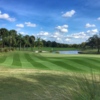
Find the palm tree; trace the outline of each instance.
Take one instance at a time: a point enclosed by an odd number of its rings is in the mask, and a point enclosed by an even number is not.
[[[8,30],[5,28],[1,28],[0,31],[0,39],[2,42],[2,46],[4,49],[5,45],[5,39],[8,35]]]
[[[29,37],[29,35],[25,35],[24,37],[25,41],[25,46],[28,47],[30,46]]]
[[[8,35],[9,39],[9,48],[10,50],[12,45],[12,47],[16,46],[16,42],[17,32],[16,30],[10,30],[9,33],[9,37]]]
[[[43,43],[41,39],[39,38],[37,38],[36,45],[38,48],[38,50],[42,50],[41,49],[43,45]]]
[[[30,44],[31,48],[32,52],[33,50],[33,49],[35,38],[34,36],[30,36],[29,39]]]
[[[20,51],[21,49],[22,41],[23,37],[22,34],[19,33],[16,38],[17,44],[17,45],[19,48]]]

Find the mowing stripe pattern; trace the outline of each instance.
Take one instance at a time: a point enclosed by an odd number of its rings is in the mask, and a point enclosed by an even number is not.
[[[46,57],[47,58],[40,56],[42,55],[36,55],[35,53],[34,58],[34,59],[40,62],[42,62],[42,64],[47,66],[49,69],[54,70],[61,70],[64,71],[69,69],[66,69],[60,66],[55,63],[54,63],[51,61]]]
[[[86,56],[88,57],[83,56],[79,55],[81,56],[72,56],[60,57],[55,55],[55,56],[50,55],[50,57],[46,56],[43,56],[43,54],[38,54],[30,52],[16,52],[12,53],[7,56],[1,56],[0,59],[0,65],[3,66],[1,65],[8,67],[6,66],[13,68],[28,68],[46,70],[54,70],[69,71],[73,71],[77,72],[75,71],[82,72],[87,72],[91,70],[92,67],[93,71],[99,71],[100,69],[100,57],[90,57]]]
[[[29,62],[35,67],[39,69],[49,69],[49,68],[41,63],[34,60],[34,56],[32,60],[32,58],[27,52],[25,55],[25,56],[28,62]]]
[[[3,63],[6,59],[7,56],[4,56],[0,57],[0,63]]]
[[[22,68],[36,68],[26,59],[25,54],[26,53],[20,53],[20,59],[22,64]]]
[[[21,65],[20,57],[18,53],[15,53],[13,56],[13,61],[12,66],[19,66],[17,67],[21,68],[22,64]]]

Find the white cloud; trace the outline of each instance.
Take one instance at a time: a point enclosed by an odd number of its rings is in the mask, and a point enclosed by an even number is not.
[[[97,20],[100,20],[100,17],[98,17]]]
[[[57,40],[58,41],[60,41],[62,39],[58,37]]]
[[[48,39],[45,37],[41,39],[46,40]]]
[[[70,10],[72,11],[69,11],[62,15],[64,17],[71,17],[76,13],[75,10]]]
[[[3,13],[0,11],[0,19],[4,19],[10,21],[15,21],[17,19],[13,18],[12,18],[6,13],[1,14]]]
[[[68,28],[68,25],[63,25],[62,28]]]
[[[67,33],[68,31],[67,27],[68,29],[68,25],[64,25],[62,26],[57,26],[56,28],[59,32],[63,33]]]
[[[87,32],[88,34],[93,35],[98,33],[98,29],[91,29],[93,30],[88,30]]]
[[[62,37],[62,35],[58,32],[56,32],[51,36],[55,38]]]
[[[24,32],[19,32],[20,34],[24,35],[29,34]]]
[[[98,31],[98,29],[93,29],[92,31],[93,33],[97,33]]]
[[[26,26],[31,27],[36,27],[36,24],[29,22],[25,22]]]
[[[24,27],[24,24],[18,24],[15,26],[22,28]]]
[[[79,39],[88,38],[86,33],[84,32],[78,32],[80,33],[76,33],[72,34],[72,37],[75,38]]]
[[[41,32],[36,35],[40,36],[48,36],[50,34],[48,32],[40,31]]]
[[[87,23],[86,26],[86,28],[90,28],[95,27],[97,26],[95,24],[91,24]]]
[[[66,38],[65,41],[70,41],[72,39]]]

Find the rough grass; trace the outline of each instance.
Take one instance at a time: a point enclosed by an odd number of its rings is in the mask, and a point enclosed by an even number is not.
[[[100,56],[98,55],[65,55],[46,53],[42,53],[36,54],[32,52],[9,52],[11,53],[3,54],[0,58],[0,100],[100,100],[100,75],[98,74],[100,69],[99,64],[100,66]],[[91,73],[94,72],[95,74]],[[91,70],[92,67],[92,72]]]
[[[41,71],[37,70],[21,69],[10,69],[6,70],[2,70],[0,73],[0,100],[100,100],[100,90],[99,92],[100,86],[100,79],[99,75],[87,74],[85,75],[73,73],[67,73],[56,71],[46,71],[48,70]]]

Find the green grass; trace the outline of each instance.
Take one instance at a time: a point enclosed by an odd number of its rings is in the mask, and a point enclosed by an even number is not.
[[[55,51],[60,51],[73,50],[79,50],[76,48],[66,48],[68,47],[64,48],[60,47],[62,48],[58,47],[53,47],[55,48],[51,47],[42,47],[41,50],[46,51],[54,50]],[[32,48],[25,48],[24,51],[32,51]],[[34,47],[33,50],[34,51],[38,50],[38,47]],[[16,49],[19,51],[19,48]],[[23,48],[20,49],[23,50]]]
[[[17,66],[21,67],[22,65],[20,60],[20,56],[19,53],[15,53],[13,56],[13,61],[12,66],[16,66],[19,67]]]
[[[6,68],[6,67],[11,68],[26,68],[31,69],[29,68],[33,69],[48,70],[62,71],[79,72],[88,72],[92,69],[93,71],[98,72],[100,69],[100,56],[98,55],[67,55],[59,54],[45,53],[41,53],[25,52],[12,52],[8,53],[0,57],[0,65]]]
[[[100,56],[98,55],[65,55],[61,54],[43,53],[24,52],[20,52],[16,51],[18,52],[11,52],[0,54],[0,100],[100,100],[100,77],[99,73],[100,67]]]
[[[100,79],[97,79],[96,76],[92,75],[93,74],[89,75],[88,74],[84,76],[85,75],[77,74],[66,73],[60,72],[52,71],[45,71],[27,70],[15,70],[10,69],[8,70],[2,70],[2,72],[0,74],[0,100],[37,100],[100,100],[100,83],[99,85]]]
[[[98,51],[97,49],[85,49],[84,51],[83,49],[81,53],[84,54],[98,54],[97,50]]]

